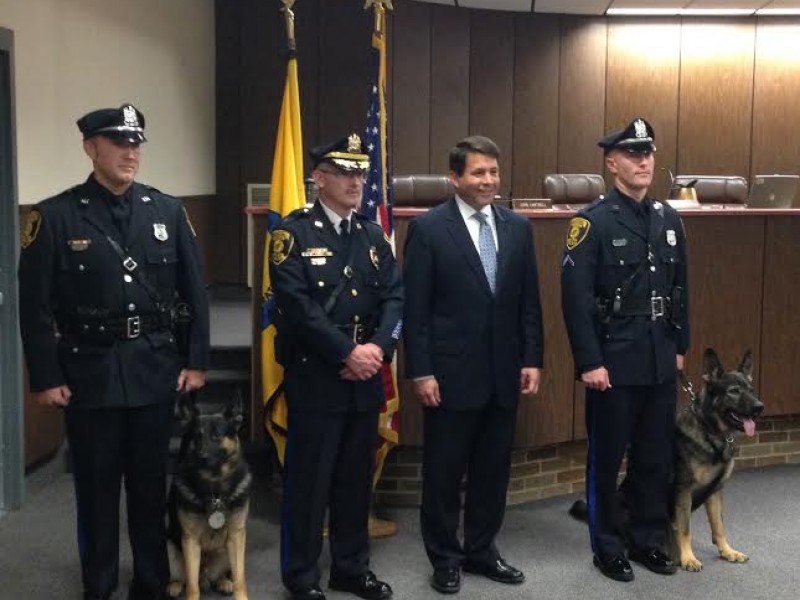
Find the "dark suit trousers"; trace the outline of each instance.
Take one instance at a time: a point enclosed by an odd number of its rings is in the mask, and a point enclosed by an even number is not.
[[[459,411],[430,408],[424,409],[423,494],[421,512],[421,528],[426,551],[434,568],[458,567],[464,559],[479,561],[490,561],[500,557],[493,541],[502,525],[506,504],[506,495],[510,472],[510,458],[516,419],[516,410],[500,408],[492,401],[484,409]],[[467,477],[464,506],[464,542],[462,547],[457,535],[459,523],[461,482],[466,471]]]
[[[281,547],[281,572],[284,585],[291,591],[319,585],[320,573],[317,562],[322,548],[322,537],[326,507],[329,512],[329,529],[332,571],[346,575],[361,575],[368,569],[369,559],[368,520],[372,486],[372,474],[377,437],[378,412],[356,412],[322,413],[290,411],[284,470],[284,486],[282,506]]]
[[[125,485],[129,536],[133,555],[133,580],[130,599],[158,598],[163,593],[169,577],[165,533],[166,472],[169,439],[172,431],[173,403],[162,403],[130,408],[67,409],[65,413],[68,439],[73,466],[78,518],[78,539],[84,589],[89,595],[101,597],[114,591],[118,584],[119,550],[119,514],[121,482]]]
[[[587,496],[589,529],[594,554],[624,556],[626,541],[634,549],[663,548],[668,524],[669,479],[673,460],[673,445],[675,425],[676,387],[674,383],[649,386],[630,386],[614,387],[604,391],[586,390],[586,417],[589,442],[587,460]],[[618,471],[627,448],[628,464],[625,487],[626,502],[629,514],[628,540],[624,540],[619,525],[617,485]]]

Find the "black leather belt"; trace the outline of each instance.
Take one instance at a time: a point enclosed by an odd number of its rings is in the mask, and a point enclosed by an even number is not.
[[[145,334],[166,331],[170,329],[165,318],[159,315],[151,314],[149,315],[133,315],[126,317],[82,320],[78,319],[65,324],[63,333],[78,339],[99,343],[109,343],[115,340],[131,340]]]
[[[623,299],[617,307],[613,299],[603,300],[599,305],[604,317],[621,318],[635,316],[645,316],[655,320],[660,318],[671,319],[672,313],[671,299],[667,297],[656,296],[647,298]]]
[[[341,325],[335,325],[337,329],[345,333],[354,343],[359,344],[365,343],[370,339],[374,332],[374,329],[362,323],[353,323],[355,324]]]

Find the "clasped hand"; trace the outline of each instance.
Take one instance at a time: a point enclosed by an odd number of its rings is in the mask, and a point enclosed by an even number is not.
[[[343,379],[353,381],[364,381],[370,379],[381,369],[383,361],[383,352],[381,348],[375,344],[371,343],[356,345],[344,362],[344,367],[340,370],[340,375]]]

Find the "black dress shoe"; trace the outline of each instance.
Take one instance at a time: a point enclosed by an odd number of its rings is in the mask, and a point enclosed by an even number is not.
[[[629,552],[629,559],[641,564],[651,571],[659,574],[668,575],[676,573],[677,567],[670,557],[664,553],[661,549],[654,547],[644,550],[636,550]]]
[[[634,578],[634,574],[628,561],[623,556],[610,556],[602,557],[595,555],[593,559],[593,563],[605,576],[617,581],[626,582],[631,582]]]
[[[525,576],[523,572],[506,563],[503,559],[499,558],[492,561],[465,561],[463,565],[463,570],[468,573],[483,575],[484,576],[495,581],[506,584],[522,584],[525,580]]]
[[[443,568],[435,568],[431,582],[431,587],[437,591],[444,594],[454,594],[459,592],[461,587],[460,569],[454,567],[450,568],[447,567]]]
[[[325,596],[320,587],[315,585],[308,588],[305,588],[292,590],[291,594],[292,600],[325,600]]]
[[[391,597],[393,592],[389,584],[377,579],[374,573],[369,570],[364,573],[356,576],[332,573],[329,582],[329,587],[334,590],[346,592],[354,594],[366,600],[385,600]]]

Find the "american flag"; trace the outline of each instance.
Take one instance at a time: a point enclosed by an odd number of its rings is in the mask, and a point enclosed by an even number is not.
[[[372,77],[370,83],[369,106],[363,140],[367,147],[370,160],[370,167],[362,197],[361,212],[382,227],[385,235],[394,249],[394,231],[392,213],[392,201],[391,186],[387,183],[391,180],[387,148],[386,102],[385,95],[386,83],[385,22],[385,12],[381,10],[378,17],[378,22],[372,37]],[[385,459],[390,449],[398,443],[399,399],[397,384],[395,362],[384,364],[382,378],[385,398],[379,419],[375,467],[373,474],[373,488],[379,479]]]

